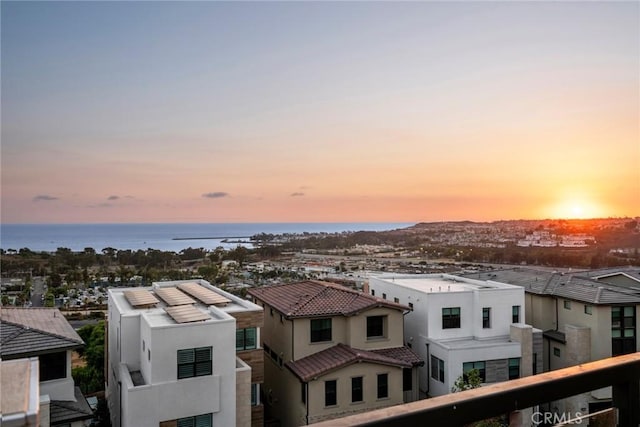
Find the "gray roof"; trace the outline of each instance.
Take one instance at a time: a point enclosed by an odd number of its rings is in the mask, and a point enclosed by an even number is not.
[[[488,280],[516,285],[524,287],[526,293],[559,297],[595,305],[640,304],[640,288],[636,289],[624,286],[619,286],[590,278],[584,271],[569,273],[561,273],[522,267],[517,267],[510,269],[489,271],[476,273],[463,274],[459,276],[473,279]],[[640,275],[640,268],[635,269]]]
[[[83,395],[79,387],[75,387],[74,390],[76,401],[68,401],[52,400],[50,404],[50,423],[53,427],[58,424],[66,424],[78,420],[83,420],[92,418],[94,416],[93,412],[86,399]]]
[[[27,309],[1,308],[0,313],[0,357],[8,359],[30,356],[80,347],[85,344],[57,309]]]

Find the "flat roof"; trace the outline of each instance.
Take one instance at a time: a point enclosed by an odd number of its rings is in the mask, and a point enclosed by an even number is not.
[[[109,288],[109,297],[118,308],[122,315],[139,315],[145,318],[151,327],[159,327],[189,323],[205,324],[233,318],[229,313],[248,311],[263,311],[262,307],[223,291],[202,280],[155,282],[151,287],[137,288]],[[200,287],[208,294],[214,294],[219,296],[220,300],[228,301],[224,307],[206,304],[199,300],[192,298],[177,287],[185,282]],[[134,306],[125,295],[131,290],[142,291],[158,297],[158,302],[153,306]],[[179,314],[175,316],[172,308],[187,307],[190,312],[187,316]],[[187,298],[191,300],[191,304],[177,305],[178,295],[180,300]]]
[[[488,281],[474,280],[446,274],[434,274],[432,275],[387,275],[373,276],[373,278],[403,287],[427,293],[458,292],[465,292],[502,289],[517,289],[518,287],[513,285]]]
[[[516,347],[520,348],[520,343],[512,340],[507,336],[504,337],[480,340],[471,338],[465,339],[439,340],[432,340],[448,350],[458,350],[465,349],[484,348],[507,347]]]

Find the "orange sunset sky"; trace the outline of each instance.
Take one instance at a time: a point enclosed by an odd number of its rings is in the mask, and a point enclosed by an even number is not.
[[[2,6],[2,180],[1,219],[3,223],[197,222],[303,222],[484,220],[624,216],[640,216],[640,2],[4,2]]]

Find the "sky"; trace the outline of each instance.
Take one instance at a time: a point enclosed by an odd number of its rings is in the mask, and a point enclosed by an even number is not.
[[[214,2],[1,2],[1,223],[208,222],[400,222],[640,216],[640,2]]]

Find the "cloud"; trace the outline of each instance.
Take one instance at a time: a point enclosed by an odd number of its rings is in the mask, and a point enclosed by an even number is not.
[[[211,193],[206,193],[202,195],[202,197],[207,198],[214,198],[212,199],[218,198],[222,198],[227,197],[230,195],[226,192],[209,192]]]
[[[303,196],[306,194],[302,192],[295,192],[290,194],[291,197],[298,197]]]
[[[106,199],[109,200],[118,200],[120,197],[116,195],[111,195],[113,196],[110,196]]]
[[[50,201],[57,200],[60,198],[48,195],[38,195],[33,198],[34,203],[35,202],[42,201]]]

